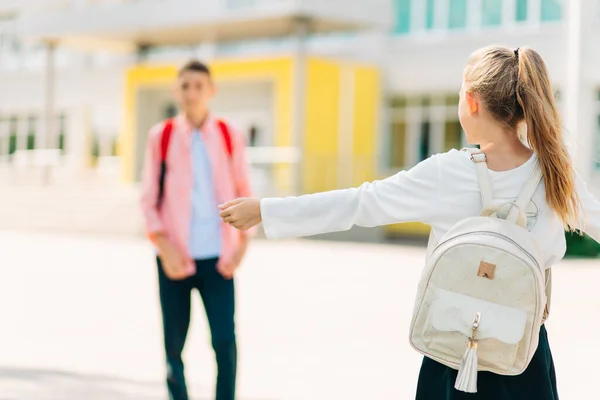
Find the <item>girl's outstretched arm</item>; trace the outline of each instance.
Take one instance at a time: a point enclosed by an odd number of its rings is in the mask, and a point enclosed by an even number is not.
[[[433,156],[407,171],[402,171],[384,180],[365,183],[357,188],[331,191],[295,197],[255,199],[237,199],[220,206],[222,210],[221,215],[224,221],[242,230],[248,229],[262,221],[267,238],[276,238],[297,237],[348,230],[354,226],[372,227],[401,222],[430,222],[436,211],[437,192],[439,187],[439,175],[438,156]]]

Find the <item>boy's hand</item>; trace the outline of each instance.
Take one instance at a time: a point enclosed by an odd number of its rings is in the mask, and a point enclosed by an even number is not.
[[[184,279],[188,276],[187,269],[187,261],[185,256],[163,235],[158,235],[156,238],[156,243],[164,272],[167,277],[172,280],[180,280]]]
[[[242,236],[242,240],[239,247],[234,255],[232,260],[226,261],[219,260],[217,267],[218,272],[226,279],[232,279],[237,269],[241,263],[244,257],[247,250],[248,244],[248,239],[246,236]]]

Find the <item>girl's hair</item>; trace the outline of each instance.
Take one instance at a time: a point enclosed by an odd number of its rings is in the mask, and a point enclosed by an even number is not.
[[[467,84],[467,91],[478,95],[489,113],[497,120],[516,133],[519,122],[525,121],[527,128],[527,141],[532,149],[537,154],[543,174],[546,191],[546,201],[555,211],[568,229],[573,229],[578,217],[579,204],[574,181],[574,172],[567,148],[562,139],[562,123],[556,107],[554,95],[545,63],[537,52],[529,48],[511,49],[504,47],[489,47],[476,51],[470,58],[465,73],[465,80]]]

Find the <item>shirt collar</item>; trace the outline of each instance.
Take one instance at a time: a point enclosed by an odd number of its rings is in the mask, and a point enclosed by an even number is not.
[[[215,122],[212,113],[209,112],[206,119],[203,124],[200,128],[194,128],[183,113],[178,114],[175,118],[175,124],[183,130],[190,135],[194,133],[195,131],[199,131],[200,133],[205,134],[210,131]]]

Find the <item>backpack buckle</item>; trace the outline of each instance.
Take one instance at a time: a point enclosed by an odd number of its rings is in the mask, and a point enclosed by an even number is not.
[[[487,157],[486,156],[484,153],[471,153],[470,156],[471,161],[477,164],[478,163],[484,163],[487,161]]]

